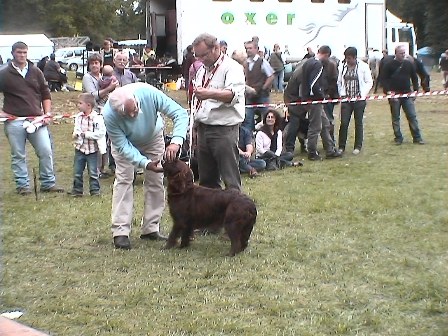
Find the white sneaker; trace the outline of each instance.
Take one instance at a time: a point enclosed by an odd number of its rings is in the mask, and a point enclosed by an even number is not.
[[[358,155],[360,153],[360,149],[356,149],[358,148],[354,149],[352,153],[354,154],[352,155]]]

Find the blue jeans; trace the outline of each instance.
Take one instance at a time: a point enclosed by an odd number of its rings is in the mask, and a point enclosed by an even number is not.
[[[273,88],[274,90],[279,92],[283,92],[284,88],[283,86],[284,80],[284,70],[280,70],[282,71],[275,72],[274,75]]]
[[[393,98],[389,99],[392,121],[392,125],[396,142],[397,141],[402,141],[403,137],[400,128],[400,108],[402,107],[408,121],[410,130],[414,141],[422,140],[421,134],[419,128],[415,109],[414,100],[411,98],[402,97],[404,98]]]
[[[83,173],[87,163],[89,178],[90,194],[98,194],[100,191],[100,187],[98,169],[98,153],[85,154],[79,150],[75,149],[74,163],[74,174],[73,193],[83,194]]]
[[[239,169],[241,173],[248,173],[250,170],[250,168],[254,168],[257,171],[261,171],[265,169],[266,167],[266,162],[262,159],[252,159],[248,160],[248,159],[240,155],[239,158]]]
[[[4,122],[4,128],[5,134],[9,142],[11,149],[11,165],[14,176],[17,189],[22,188],[27,188],[30,186],[26,160],[26,150],[25,146],[27,140],[31,143],[39,160],[39,178],[42,189],[49,189],[55,185],[55,178],[53,166],[53,159],[52,146],[49,134],[48,128],[45,126],[38,128],[35,133],[27,133],[23,126],[23,119]]]
[[[267,113],[268,107],[246,107],[245,114],[245,118],[241,126],[245,127],[253,133],[255,129],[255,122],[254,120],[255,114],[259,115],[263,120],[264,115]],[[269,103],[269,96],[264,96],[260,97],[256,96],[254,97],[246,97],[246,105],[261,104],[265,104]]]
[[[349,124],[350,122],[352,113],[354,114],[355,126],[355,139],[354,148],[361,150],[363,143],[363,117],[366,105],[366,101],[358,101],[354,102],[343,102],[341,105],[341,122],[339,132],[339,148],[345,150],[348,133]]]

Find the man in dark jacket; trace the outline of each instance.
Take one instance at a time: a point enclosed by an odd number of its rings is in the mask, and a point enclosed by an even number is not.
[[[418,78],[415,67],[406,57],[406,51],[405,46],[401,45],[396,47],[395,52],[395,59],[386,64],[384,68],[383,87],[387,94],[406,94],[411,93],[410,83],[412,80],[413,91],[418,91],[419,86],[418,82]],[[417,144],[424,144],[418,124],[414,103],[415,97],[401,97],[399,98],[389,98],[389,102],[392,120],[392,125],[395,137],[394,140],[396,145],[401,145],[403,141],[403,137],[400,128],[400,110],[402,107],[408,120],[413,142]]]
[[[329,159],[340,157],[341,155],[335,148],[334,143],[330,135],[330,123],[323,109],[323,105],[321,103],[308,105],[309,109],[308,149],[308,159],[313,161],[322,159],[317,150],[317,142],[320,133],[322,138],[324,149],[326,152],[326,158]],[[331,54],[331,49],[327,46],[321,46],[318,51],[316,57],[311,58],[306,61],[303,66],[303,77],[301,90],[302,96],[305,100],[317,101],[325,99],[326,94],[324,91],[323,75],[324,69],[322,62],[327,62]]]
[[[12,118],[5,122],[5,133],[11,147],[11,163],[16,185],[17,192],[21,195],[31,194],[29,178],[27,168],[25,142],[29,140],[39,159],[39,171],[41,186],[41,192],[63,192],[64,190],[56,186],[53,165],[53,153],[49,133],[43,116],[51,114],[51,95],[42,72],[27,59],[28,46],[22,42],[15,42],[12,47],[13,60],[5,68],[0,71],[0,90],[4,95],[3,111],[2,116]],[[14,119],[17,117],[38,117],[31,121]]]

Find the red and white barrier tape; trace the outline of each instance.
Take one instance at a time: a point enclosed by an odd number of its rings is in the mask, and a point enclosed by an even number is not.
[[[56,120],[73,118],[77,115],[67,114],[63,114],[65,115],[44,116],[39,116],[19,117],[15,117],[11,116],[5,117],[0,117],[0,123],[2,122],[16,120],[27,120],[29,121],[41,119],[49,119]]]
[[[310,105],[330,103],[349,102],[354,102],[364,100],[369,101],[382,100],[392,98],[403,98],[424,97],[433,96],[448,95],[448,90],[438,90],[440,91],[420,92],[414,92],[403,94],[375,95],[371,96],[367,96],[364,98],[359,97],[353,98],[348,98],[326,99],[314,101],[304,101],[287,103],[274,103],[258,104],[246,105],[246,107],[250,107],[254,108],[261,107],[265,107],[282,108],[291,105],[291,106],[300,105]],[[42,116],[16,117],[9,116],[7,117],[0,117],[0,123],[7,121],[18,120],[32,120],[43,117]],[[74,114],[65,114],[61,115],[48,116],[53,120],[68,119],[76,117]]]
[[[444,95],[448,95],[448,90],[439,90],[441,91],[422,92],[420,93],[416,91],[410,93],[402,94],[376,95],[371,96],[367,96],[364,98],[360,97],[352,98],[345,98],[327,99],[312,101],[302,101],[287,103],[276,103],[256,104],[246,105],[246,107],[250,107],[254,108],[261,107],[267,107],[282,108],[287,106],[304,105],[310,105],[331,103],[348,102],[353,102],[365,100],[367,101],[374,100],[380,100],[392,98],[405,98],[422,97]]]

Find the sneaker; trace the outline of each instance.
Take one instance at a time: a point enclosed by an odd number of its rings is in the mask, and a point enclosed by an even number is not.
[[[424,145],[426,143],[421,139],[417,139],[419,140],[413,140],[413,143],[416,144]]]
[[[28,195],[32,193],[30,188],[28,187],[20,187],[16,189],[18,194],[23,196]]]
[[[321,161],[322,159],[322,158],[319,154],[318,152],[309,152],[308,155],[308,159],[312,161]]]
[[[345,148],[339,148],[338,150],[338,154],[339,152],[342,156],[343,152],[344,154]]]
[[[97,192],[92,192],[91,191],[90,196],[97,197],[101,196],[101,194],[98,190]]]
[[[41,187],[40,191],[44,193],[60,193],[64,192],[64,189],[55,185],[54,185],[51,187],[46,189],[42,189]]]
[[[299,161],[295,162],[293,162],[291,163],[291,167],[301,167],[305,164],[303,162]]]
[[[352,155],[358,155],[360,153],[360,149],[356,148],[355,148],[352,153],[354,154]]]
[[[335,149],[334,151],[330,152],[329,151],[326,155],[326,159],[331,159],[338,158],[342,157],[342,153],[339,152],[339,151]]]
[[[396,145],[402,145],[403,141],[403,139],[396,139],[398,138],[394,139],[395,146]]]

